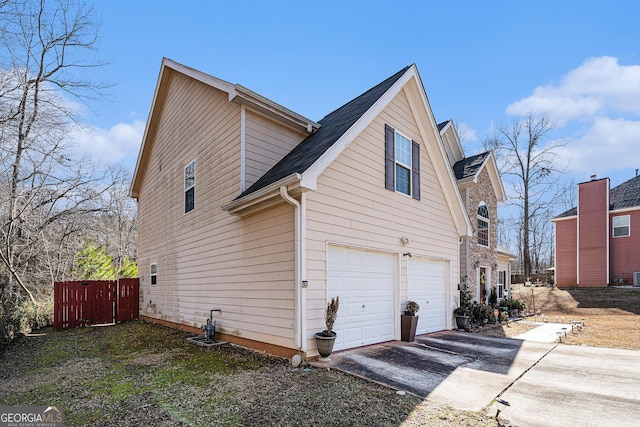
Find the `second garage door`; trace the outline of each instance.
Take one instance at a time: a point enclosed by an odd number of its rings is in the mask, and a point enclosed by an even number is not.
[[[408,262],[408,287],[407,291],[408,299],[415,301],[420,305],[419,318],[416,334],[420,334],[444,330],[446,327],[446,291],[449,266],[447,262],[435,261],[422,259],[410,259]]]
[[[391,254],[329,245],[328,254],[328,279],[327,288],[329,297],[340,296],[340,306],[334,329],[337,334],[334,350],[338,350],[387,341],[394,340],[394,285],[395,257]]]

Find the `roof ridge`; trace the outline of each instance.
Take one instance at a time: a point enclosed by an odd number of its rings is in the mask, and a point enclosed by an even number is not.
[[[348,106],[356,101],[362,97],[375,90],[379,87],[392,80],[394,81],[396,80],[409,69],[410,66],[405,66],[404,68],[394,74],[383,81],[370,88],[364,92],[327,114],[321,119],[317,122],[320,123],[327,118],[339,110]]]

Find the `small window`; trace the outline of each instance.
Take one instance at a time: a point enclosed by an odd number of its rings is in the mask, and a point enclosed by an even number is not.
[[[157,285],[157,265],[156,263],[152,263],[150,266],[150,279],[151,285]]]
[[[620,216],[612,217],[613,229],[613,237],[625,237],[630,235],[630,215],[624,215]]]
[[[185,205],[185,214],[195,209],[195,160],[189,164],[189,165],[185,167],[184,174]]]
[[[498,271],[498,299],[504,299],[505,280],[506,276],[506,271]]]
[[[478,209],[477,216],[478,240],[478,244],[482,246],[489,247],[489,212],[487,207],[485,203],[481,203]]]
[[[411,158],[412,150],[412,143],[409,139],[396,132],[395,135],[395,173],[396,191],[400,192],[404,194],[411,195],[411,168],[412,162]]]

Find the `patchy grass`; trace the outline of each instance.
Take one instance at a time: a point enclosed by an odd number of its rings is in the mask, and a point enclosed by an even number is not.
[[[309,367],[293,368],[284,360],[270,357],[230,345],[207,349],[185,343],[188,334],[161,326],[139,322],[131,322],[115,326],[84,328],[57,332],[47,329],[38,334],[20,339],[0,355],[0,405],[56,405],[65,411],[65,425],[112,426],[116,425],[141,426],[155,425],[170,426],[246,426],[261,425],[332,426],[336,425],[363,426],[497,426],[496,420],[484,413],[459,411],[409,395],[400,396],[392,390],[340,372]]]
[[[539,322],[544,315],[551,322],[560,322],[569,323],[573,320],[580,320],[585,319],[585,326],[579,331],[568,335],[564,342],[569,344],[640,350],[640,289],[605,287],[607,288],[582,288],[564,289],[552,287],[525,287],[521,285],[515,285],[513,297],[526,303],[529,310],[534,308],[540,311]],[[512,323],[510,328],[504,326],[480,332],[489,335],[512,337],[527,330],[519,331],[516,326]]]

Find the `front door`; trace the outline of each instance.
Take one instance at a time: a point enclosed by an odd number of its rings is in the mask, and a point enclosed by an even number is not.
[[[488,298],[487,283],[487,279],[488,277],[487,272],[487,268],[483,267],[480,267],[479,282],[480,300],[481,303],[487,303]]]

